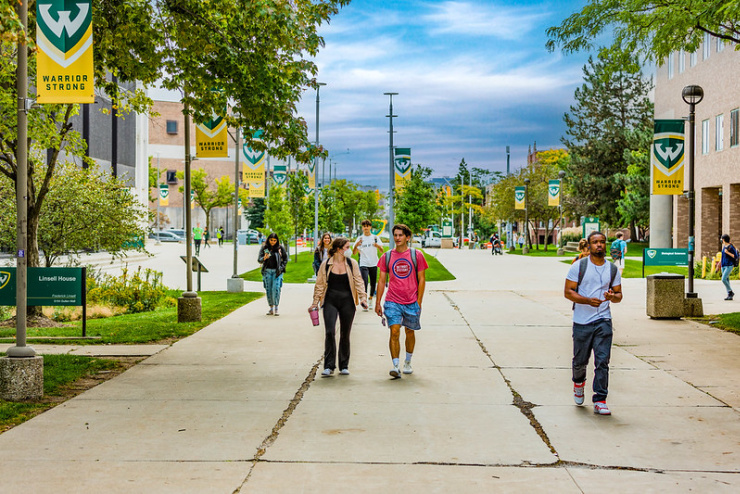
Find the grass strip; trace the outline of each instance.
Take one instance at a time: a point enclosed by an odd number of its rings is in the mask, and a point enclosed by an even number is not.
[[[198,293],[202,301],[202,318],[200,322],[177,323],[177,307],[160,307],[154,311],[114,316],[106,318],[87,320],[87,336],[99,336],[101,340],[75,340],[71,343],[78,345],[89,344],[127,344],[168,343],[188,336],[231,313],[238,308],[264,295],[263,293],[253,292],[231,293],[223,291]],[[27,327],[27,337],[34,337],[33,342],[37,344],[49,343],[54,344],[64,344],[64,340],[55,339],[51,340],[35,339],[40,336],[46,336],[58,338],[66,336],[79,337],[82,333],[81,322],[77,321],[67,326],[54,328],[40,327]],[[15,328],[0,328],[0,338],[12,338],[15,334]],[[177,298],[182,292],[172,290],[167,295]]]

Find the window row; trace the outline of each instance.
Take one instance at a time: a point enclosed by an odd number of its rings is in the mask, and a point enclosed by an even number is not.
[[[735,109],[730,112],[730,137],[730,147],[734,147],[740,145],[740,109]],[[714,151],[720,151],[724,149],[724,137],[725,133],[724,128],[724,113],[714,117]],[[710,148],[710,119],[706,119],[702,121],[701,134],[701,151],[704,155],[709,154]]]
[[[707,33],[705,33],[703,42],[701,47],[702,59],[705,60],[709,59],[711,55],[711,48],[713,40],[716,47],[715,50],[718,54],[723,51],[725,46],[724,40],[718,37],[714,37]],[[678,74],[685,72],[686,66],[686,53],[683,49],[677,52],[678,70]],[[672,79],[675,73],[674,58],[674,53],[671,53],[666,60],[668,79]],[[698,51],[689,54],[689,66],[692,67],[696,66],[698,57]]]

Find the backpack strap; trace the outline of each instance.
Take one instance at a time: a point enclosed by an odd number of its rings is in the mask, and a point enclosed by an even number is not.
[[[417,282],[417,286],[419,284],[418,273],[417,261],[416,254],[416,249],[412,247],[413,248],[409,248],[412,261],[412,263]],[[386,271],[388,274],[388,279],[386,283],[389,281],[391,272],[390,267],[390,253],[395,249],[390,249],[383,254],[385,259]]]
[[[577,284],[576,289],[577,294],[580,285],[585,275],[587,269],[589,257],[583,257],[579,262],[579,271]],[[609,261],[610,267],[610,280],[609,289],[613,288],[615,279],[618,271],[618,267],[613,262]],[[573,303],[573,309],[575,309],[575,303]]]

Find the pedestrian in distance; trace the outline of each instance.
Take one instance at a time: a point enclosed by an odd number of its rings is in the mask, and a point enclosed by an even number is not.
[[[320,264],[314,289],[313,302],[308,311],[316,310],[322,305],[325,328],[324,368],[321,377],[329,377],[333,375],[338,360],[340,375],[349,375],[350,345],[350,335],[357,305],[367,309],[367,297],[359,264],[351,258],[352,252],[350,241],[343,237],[338,237],[332,241],[328,258]],[[336,334],[336,323],[338,318],[340,325],[340,339],[337,353]]]
[[[200,254],[200,249],[204,231],[201,227],[199,222],[192,230],[195,247],[195,254],[196,256]]]
[[[223,245],[225,232],[223,226],[220,226],[217,230],[217,238],[219,247],[222,247]]]
[[[627,243],[623,239],[623,232],[617,232],[616,238],[612,243],[610,247],[610,255],[614,263],[618,268],[621,275],[624,269],[625,263],[625,257],[627,250]]]
[[[579,242],[578,248],[579,252],[572,262],[572,264],[576,263],[579,260],[590,255],[590,250],[589,245],[587,239],[583,238]]]
[[[372,306],[373,297],[376,295],[377,275],[377,266],[379,259],[379,255],[383,255],[383,244],[380,238],[371,232],[372,224],[370,220],[365,219],[361,223],[363,234],[355,242],[352,250],[353,254],[359,254],[359,264],[364,284],[365,290],[369,294],[368,305]],[[371,285],[368,291],[368,281]]]
[[[730,275],[735,267],[738,266],[738,261],[740,258],[738,251],[730,241],[730,236],[724,233],[721,237],[722,242],[721,261],[721,271],[722,275],[721,279],[727,291],[727,297],[723,300],[733,300],[734,295],[729,280]]]
[[[571,265],[565,283],[564,296],[573,303],[573,328],[572,332],[573,344],[572,376],[575,403],[581,406],[584,402],[584,394],[587,366],[593,351],[595,368],[592,400],[594,404],[594,413],[601,415],[612,415],[606,403],[608,391],[609,364],[613,333],[610,304],[622,302],[621,276],[617,267],[606,259],[606,236],[600,232],[592,232],[587,239],[590,251],[590,255]]]
[[[205,227],[203,234],[204,246],[204,248],[210,247],[209,246],[210,233],[208,227]]]
[[[411,361],[415,345],[415,332],[421,329],[420,320],[421,310],[425,287],[425,270],[429,268],[422,252],[408,246],[412,236],[411,230],[405,224],[396,224],[392,230],[395,248],[388,251],[379,259],[378,266],[380,270],[375,308],[376,314],[386,320],[390,331],[389,347],[393,365],[390,374],[395,380],[402,376],[399,368],[400,342],[400,332],[401,326],[405,327],[405,340],[406,356],[403,370],[403,374],[412,374]],[[385,301],[381,306],[381,302],[385,292]],[[386,281],[388,281],[388,289],[386,294]]]
[[[262,266],[261,271],[263,279],[263,285],[265,289],[268,303],[270,308],[266,315],[272,315],[279,316],[278,309],[283,281],[283,274],[285,273],[288,260],[288,255],[284,248],[280,243],[277,233],[270,233],[265,242],[259,250],[258,261]]]
[[[314,251],[314,258],[312,266],[314,271],[314,274],[317,275],[320,266],[329,256],[329,251],[331,247],[332,243],[332,238],[331,233],[325,232],[322,236],[319,242]]]
[[[525,242],[525,238],[524,234],[520,234],[522,235],[519,235],[519,243],[520,249],[523,249],[524,247]]]

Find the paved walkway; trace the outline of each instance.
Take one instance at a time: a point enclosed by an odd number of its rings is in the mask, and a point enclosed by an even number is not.
[[[265,317],[266,303],[260,299],[151,357],[121,375],[0,436],[0,475],[3,492],[71,492],[234,493],[351,491],[356,492],[617,492],[739,492],[740,484],[740,337],[688,321],[653,321],[645,316],[645,280],[633,279],[624,281],[625,301],[614,308],[615,332],[609,403],[614,415],[604,418],[572,403],[570,376],[570,304],[561,296],[566,265],[547,258],[493,257],[482,251],[437,251],[439,257],[457,277],[455,281],[429,284],[414,361],[414,375],[390,381],[386,330],[372,312],[358,312],[353,329],[351,375],[319,379],[324,331],[311,327],[307,313],[312,286],[285,285],[280,317]],[[720,284],[700,281],[696,285],[708,313],[740,309],[740,302],[724,302]]]

